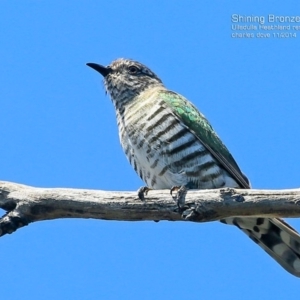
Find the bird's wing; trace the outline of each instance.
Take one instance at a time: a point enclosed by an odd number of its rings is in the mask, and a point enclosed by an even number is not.
[[[190,132],[192,132],[214,157],[239,184],[243,188],[250,189],[250,184],[248,179],[241,171],[231,154],[215,132],[210,124],[203,114],[199,112],[195,106],[181,95],[171,91],[164,91],[159,93],[161,98],[171,110],[175,117],[185,125]]]

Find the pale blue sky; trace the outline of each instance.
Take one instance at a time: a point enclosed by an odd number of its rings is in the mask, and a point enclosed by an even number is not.
[[[97,62],[105,65],[119,57],[131,58],[143,62],[159,75],[169,88],[186,96],[206,115],[245,173],[250,179],[254,188],[279,189],[300,187],[299,137],[300,133],[300,84],[299,63],[300,29],[296,38],[231,38],[231,14],[265,16],[269,14],[294,16],[300,13],[299,1],[232,1],[123,1],[16,1],[2,0],[0,4],[1,110],[1,179],[41,187],[64,187],[112,190],[136,190],[143,184],[127,162],[119,144],[114,110],[110,100],[105,94],[100,76],[86,66],[86,62]],[[283,270],[269,256],[237,229],[217,222],[201,224],[177,222],[124,222],[63,219],[32,224],[0,239],[2,278],[1,298],[8,299],[252,299],[290,299],[300,292],[299,280]],[[294,219],[289,222],[300,230],[300,220]]]

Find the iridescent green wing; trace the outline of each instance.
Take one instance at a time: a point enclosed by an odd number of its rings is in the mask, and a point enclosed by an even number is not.
[[[209,123],[205,117],[190,102],[179,94],[169,91],[160,91],[160,97],[167,105],[173,112],[179,121],[183,122],[186,127],[193,133],[208,150],[213,156],[233,177],[243,188],[250,188],[249,182],[245,175],[242,173],[234,159],[226,147],[222,142]]]

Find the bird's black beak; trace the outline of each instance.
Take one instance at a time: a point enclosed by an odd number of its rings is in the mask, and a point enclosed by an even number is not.
[[[104,77],[105,77],[111,72],[111,68],[110,67],[106,67],[95,63],[87,63],[86,65],[92,68],[97,71]]]

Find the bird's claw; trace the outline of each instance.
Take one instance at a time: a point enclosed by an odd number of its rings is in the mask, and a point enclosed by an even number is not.
[[[138,196],[141,201],[145,201],[145,194],[146,196],[151,189],[146,186],[142,186],[144,187],[140,187],[137,192],[138,192]]]
[[[179,209],[183,208],[184,206],[185,201],[185,197],[187,193],[188,188],[186,186],[182,185],[183,186],[174,186],[170,189],[170,193],[172,197],[176,202]],[[177,191],[176,196],[173,196],[173,192],[176,191]]]

